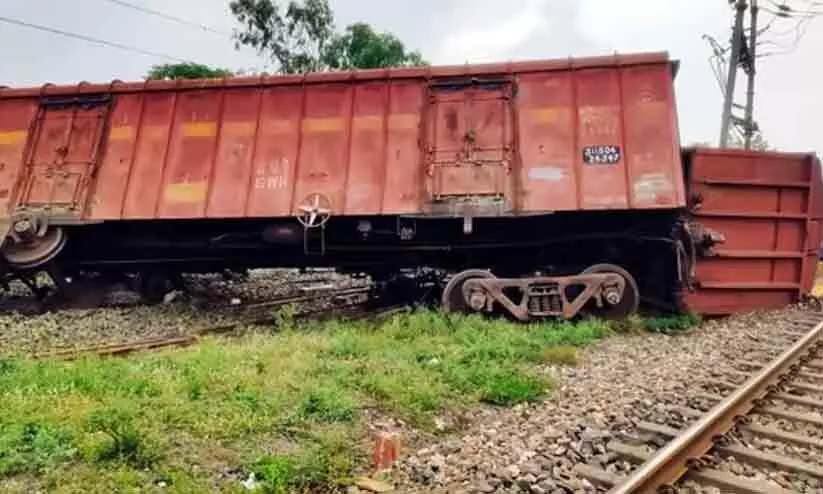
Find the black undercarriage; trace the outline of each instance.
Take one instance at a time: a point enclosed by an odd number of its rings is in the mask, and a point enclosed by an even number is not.
[[[557,284],[547,278],[579,275],[590,266],[605,264],[620,267],[636,284],[644,306],[677,311],[689,244],[683,237],[680,210],[642,211],[562,212],[552,214],[516,217],[464,218],[408,217],[393,216],[335,217],[318,227],[306,228],[294,218],[211,220],[118,221],[64,226],[66,242],[57,256],[39,269],[56,269],[61,279],[79,280],[91,276],[113,280],[128,276],[172,280],[181,273],[199,273],[274,267],[332,267],[343,273],[366,274],[379,284],[391,287],[402,272],[437,271],[441,290],[452,274],[471,269],[487,270],[499,278],[541,277],[541,283],[531,292],[552,292]]]

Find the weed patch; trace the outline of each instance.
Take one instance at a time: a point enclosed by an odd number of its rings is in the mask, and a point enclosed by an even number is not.
[[[156,458],[152,452],[147,440],[140,432],[135,424],[134,412],[127,408],[107,408],[96,410],[88,417],[87,426],[92,433],[102,433],[107,437],[107,441],[97,444],[92,451],[92,458],[97,461],[121,461],[129,465],[139,468],[145,468],[151,465]]]
[[[670,334],[684,332],[689,330],[700,323],[700,318],[694,315],[687,314],[677,316],[654,318],[648,318],[644,319],[644,327],[646,331],[658,333]]]
[[[565,365],[573,366],[579,363],[579,357],[577,348],[570,346],[558,346],[556,347],[548,347],[543,350],[543,361],[548,364]]]
[[[4,427],[0,437],[0,477],[12,476],[22,474],[36,474],[47,470],[51,465],[73,459],[77,452],[72,435],[69,431],[52,426],[40,424],[35,422],[30,422],[10,427]]]
[[[328,423],[352,421],[357,416],[356,405],[351,398],[347,396],[342,392],[338,390],[327,388],[323,388],[310,391],[301,401],[299,407],[300,418]]]
[[[618,333],[629,334],[639,334],[649,332],[653,333],[672,334],[684,332],[691,329],[702,321],[698,316],[691,314],[681,314],[672,316],[656,317],[642,317],[638,315],[633,315],[623,320],[611,322],[611,329]]]
[[[496,405],[511,405],[521,402],[534,401],[545,395],[549,384],[546,380],[520,373],[513,369],[508,370],[495,370],[488,374],[484,383],[480,385],[480,401]]]

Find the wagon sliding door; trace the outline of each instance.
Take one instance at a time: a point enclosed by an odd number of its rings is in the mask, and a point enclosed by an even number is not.
[[[106,118],[109,111],[109,97],[72,97],[49,99],[42,102],[30,144],[28,158],[17,202],[18,207],[29,208],[48,208],[52,214],[80,215],[89,191],[91,179],[98,160],[105,127]]]
[[[426,169],[428,177],[428,191],[433,201],[471,197],[502,199],[510,189],[509,184],[513,150],[513,117],[511,105],[512,85],[509,80],[470,80],[436,82],[430,86],[426,144]]]

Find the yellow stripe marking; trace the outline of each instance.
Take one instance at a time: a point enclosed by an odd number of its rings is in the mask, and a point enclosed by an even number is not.
[[[168,184],[164,189],[164,199],[169,202],[180,203],[197,203],[205,201],[207,190],[207,184],[204,180],[199,182],[185,182]]]
[[[125,125],[121,126],[116,126],[111,128],[109,135],[109,140],[130,140],[134,139],[135,132],[133,127],[129,125]]]
[[[12,131],[0,132],[0,145],[9,145],[18,144],[24,142],[27,137],[28,132],[24,130],[16,130]]]
[[[353,123],[354,128],[358,130],[378,130],[382,128],[383,124],[383,116],[376,116],[359,116],[354,118]]]
[[[311,133],[330,132],[336,132],[341,131],[344,127],[342,118],[336,117],[332,117],[328,118],[308,118],[303,120],[302,127],[303,132]]]
[[[212,137],[216,135],[217,127],[216,122],[192,122],[182,124],[182,132],[185,137]]]
[[[557,107],[543,107],[541,108],[535,108],[528,111],[531,120],[535,123],[540,123],[544,124],[555,123],[562,121],[568,121],[571,115],[569,108]]]

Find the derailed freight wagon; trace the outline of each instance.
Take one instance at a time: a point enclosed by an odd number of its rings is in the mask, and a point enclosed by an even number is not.
[[[668,308],[711,306],[714,295],[698,290],[700,263],[725,234],[689,213],[689,189],[712,185],[691,183],[681,158],[672,81],[677,66],[664,54],[641,54],[583,59],[195,81],[126,83],[0,90],[0,208],[8,212],[4,253],[8,273],[25,278],[28,271],[47,269],[62,282],[100,274],[110,278],[134,275],[148,296],[182,272],[275,266],[327,266],[368,274],[385,286],[395,287],[422,268],[432,268],[446,308],[465,311],[504,310],[521,319],[544,316],[571,317],[583,310],[616,318],[635,311],[640,301]],[[804,157],[808,173],[794,182],[809,193],[799,213],[810,219],[812,194],[819,191],[819,164]],[[782,187],[742,155],[729,161],[763,188]],[[820,234],[808,228],[798,250],[805,264],[805,246]],[[741,298],[760,287],[730,287]]]

